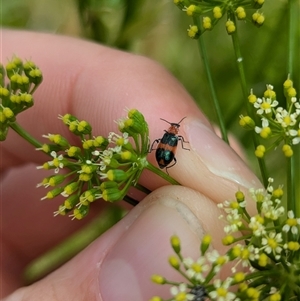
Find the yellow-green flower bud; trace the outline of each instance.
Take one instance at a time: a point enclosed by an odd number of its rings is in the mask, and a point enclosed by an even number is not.
[[[187,7],[184,10],[188,16],[192,16],[196,14],[200,14],[202,13],[202,9],[199,7],[195,5],[191,5]]]
[[[50,191],[45,195],[47,196],[42,197],[41,200],[48,199],[52,199],[57,196],[63,191],[63,187],[60,187],[56,188]]]
[[[103,190],[102,194],[102,198],[106,201],[112,202],[116,201],[120,201],[124,196],[123,192],[121,191],[117,188],[108,188],[104,190]]]
[[[287,89],[287,93],[288,97],[295,97],[297,94],[296,89],[292,87],[291,87]]]
[[[262,129],[260,133],[260,136],[265,139],[269,138],[271,136],[272,132],[270,127],[266,127],[262,128]]]
[[[95,201],[97,198],[97,194],[99,191],[98,189],[94,188],[87,190],[81,194],[79,198],[80,204],[84,205],[88,205],[88,203]]]
[[[80,220],[86,216],[88,214],[89,210],[89,206],[85,206],[83,205],[81,206],[79,207],[81,208],[75,208],[73,211],[73,213],[72,218],[75,219],[73,218]]]
[[[105,181],[104,183],[103,181],[99,187],[101,191],[104,191],[105,189],[112,188],[118,188],[118,184],[116,182],[112,181]]]
[[[202,24],[203,28],[207,30],[210,30],[212,27],[211,18],[207,16],[205,17],[203,17]]]
[[[252,91],[251,89],[251,93],[248,97],[248,101],[252,104],[254,104],[257,100],[256,94],[255,96],[252,92]]]
[[[259,256],[258,261],[258,265],[262,267],[268,266],[267,265],[269,260],[267,255],[265,253],[261,253]]]
[[[290,145],[286,144],[284,144],[282,148],[282,150],[285,156],[287,157],[291,157],[293,155],[293,151]]]
[[[236,27],[233,21],[229,20],[227,20],[226,24],[225,22],[226,29],[228,34],[232,34],[234,31],[235,33]]]
[[[228,245],[232,244],[235,240],[233,236],[232,235],[228,235],[226,236],[222,239],[223,246],[224,245]]]
[[[252,15],[252,19],[255,25],[260,26],[264,23],[265,19],[265,18],[261,13],[257,12],[256,12]]]
[[[55,213],[54,211],[54,216],[57,216],[58,214],[64,216],[65,216],[68,211],[69,211],[64,205],[60,205],[57,211]]]
[[[79,120],[76,120],[69,122],[68,125],[69,130],[76,135],[77,135],[79,134],[77,129],[78,121]]]
[[[0,87],[0,97],[6,99],[10,97],[10,91],[7,89],[1,86]]]
[[[281,296],[280,292],[275,292],[274,294],[270,295],[269,300],[270,301],[280,301],[281,300]]]
[[[34,62],[29,60],[27,61],[23,64],[23,67],[25,72],[28,71],[29,71],[36,68],[36,66]]]
[[[61,183],[65,180],[65,176],[63,175],[54,175],[56,176],[51,176],[48,181],[48,184],[53,187]]]
[[[213,14],[214,18],[219,19],[223,16],[222,10],[219,6],[215,6],[213,9]]]
[[[255,127],[255,123],[253,119],[249,116],[245,116],[241,115],[240,118],[239,123],[244,129],[249,130],[253,130]]]
[[[144,124],[142,124],[135,119],[128,118],[130,119],[126,119],[124,123],[124,127],[122,131],[123,132],[127,132],[131,135],[138,134],[140,134],[144,132]]]
[[[13,94],[10,96],[10,100],[13,104],[14,103],[20,104],[21,103],[21,99],[20,95],[17,95]]]
[[[281,199],[284,193],[282,188],[280,187],[279,187],[272,192],[272,197],[276,199]]]
[[[212,239],[211,235],[205,234],[207,235],[204,235],[202,239],[200,248],[202,256],[205,254],[209,247],[211,243]]]
[[[266,0],[254,0],[254,3],[253,8],[261,8],[265,1]]]
[[[28,105],[33,105],[33,98],[31,94],[27,93],[22,93],[24,94],[20,94],[19,99],[20,102],[23,102],[27,104]]]
[[[272,100],[276,99],[276,92],[269,88],[266,88],[268,89],[264,91],[264,97],[267,98],[271,99]]]
[[[98,168],[98,166],[90,164],[83,164],[81,167],[81,171],[87,174],[90,174],[95,172]]]
[[[59,134],[57,134],[53,136],[52,139],[54,140],[52,140],[54,143],[63,147],[68,147],[69,145],[69,143],[66,138],[65,138]]]
[[[288,78],[284,83],[283,86],[285,90],[287,90],[292,87],[293,87],[293,81]]]
[[[266,150],[264,146],[262,145],[258,145],[255,151],[255,153],[256,157],[261,158],[263,158]]]
[[[235,194],[236,199],[239,203],[244,201],[245,200],[245,196],[243,192],[241,191],[237,191]]]
[[[2,111],[2,113],[5,117],[6,120],[10,120],[11,121],[15,120],[15,116],[13,111],[8,107],[3,107],[1,111]]]
[[[77,194],[73,194],[75,195],[72,195],[65,200],[64,202],[64,206],[68,209],[73,209],[79,201],[79,198]]]
[[[78,121],[78,119],[74,116],[70,114],[66,114],[62,116],[59,116],[59,119],[61,119],[65,125],[69,125],[70,123],[74,121]]]
[[[68,156],[71,157],[80,157],[81,155],[81,150],[80,148],[75,146],[71,146],[70,148],[66,150]]]
[[[83,141],[82,146],[83,148],[89,150],[87,149],[94,148],[94,140],[90,139],[88,140]]]
[[[82,134],[89,135],[87,134],[91,134],[92,127],[91,126],[88,122],[83,120],[84,121],[80,121],[77,125],[77,131]]]
[[[190,38],[195,39],[199,38],[200,34],[199,29],[196,25],[189,25],[189,28],[187,29],[188,35]]]
[[[127,115],[129,119],[133,119],[134,120],[138,123],[143,124],[145,123],[145,121],[144,117],[142,113],[135,109],[130,109],[132,110],[129,110]]]
[[[69,195],[73,194],[74,192],[78,190],[79,186],[79,182],[73,182],[69,184],[64,187],[64,194]]]
[[[247,296],[250,298],[252,299],[250,300],[258,300],[260,293],[260,291],[258,289],[251,287],[247,289],[246,292]]]
[[[179,237],[177,235],[173,235],[171,238],[171,245],[175,253],[178,253],[176,254],[180,253],[181,247],[181,245]]]
[[[23,76],[19,74],[15,74],[13,75],[12,75],[10,79],[11,79],[11,88],[14,90],[20,89],[23,93],[24,92],[28,91],[30,83],[28,77],[24,75]]]
[[[37,68],[35,68],[33,69],[28,72],[25,71],[26,76],[27,75],[31,82],[35,84],[35,85],[39,85],[42,82],[43,78],[41,70]]]
[[[245,274],[242,272],[237,272],[234,276],[233,278],[235,282],[235,283],[239,283],[244,281],[245,279]]]
[[[300,249],[300,245],[299,242],[295,241],[289,241],[287,245],[288,249],[292,251],[298,251]]]
[[[79,179],[80,181],[87,182],[93,177],[93,174],[81,173],[80,172]]]
[[[173,255],[169,257],[169,261],[168,259],[170,265],[174,268],[178,270],[180,267],[180,262],[179,262],[177,257]]]
[[[166,279],[160,275],[152,275],[151,279],[152,281],[153,282],[157,284],[164,284],[166,283]]]
[[[108,139],[103,137],[104,136],[97,136],[96,138],[95,136],[93,143],[94,147],[101,147],[106,148],[106,147],[108,144]]]
[[[135,153],[128,151],[123,151],[120,153],[122,161],[129,162],[133,162],[137,161],[137,155]]]
[[[7,124],[7,120],[2,110],[1,109],[0,107],[0,123],[5,124],[3,123]],[[0,129],[2,127],[1,125]]]
[[[246,13],[244,7],[240,6],[238,8],[237,6],[236,12],[235,10],[237,17],[237,18],[241,20],[246,18]]]
[[[129,175],[123,170],[119,169],[112,169],[107,172],[107,178],[111,181],[119,182],[123,181],[127,179]]]

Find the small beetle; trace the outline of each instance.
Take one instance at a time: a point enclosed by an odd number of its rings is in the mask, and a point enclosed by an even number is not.
[[[171,125],[168,130],[165,130],[165,132],[162,138],[154,140],[151,147],[151,151],[154,150],[152,146],[156,143],[158,143],[158,147],[156,149],[156,154],[155,152],[156,159],[158,164],[161,169],[166,168],[166,172],[168,173],[167,169],[175,165],[177,162],[175,155],[179,139],[181,142],[182,148],[188,150],[190,149],[183,147],[183,142],[188,144],[188,141],[185,141],[183,137],[179,135],[178,135],[180,124],[185,117],[184,117],[177,123],[171,123],[164,119],[160,119],[170,124]],[[174,160],[173,164],[169,166],[169,164]]]

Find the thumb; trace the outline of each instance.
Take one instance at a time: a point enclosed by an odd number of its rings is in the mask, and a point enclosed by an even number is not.
[[[136,301],[147,300],[155,295],[168,296],[169,286],[161,286],[151,283],[150,278],[152,274],[160,274],[171,280],[181,280],[180,275],[168,265],[168,257],[174,253],[170,244],[170,237],[175,234],[179,236],[182,242],[182,252],[183,256],[199,257],[199,249],[200,241],[204,234],[208,232],[214,237],[213,247],[221,252],[224,247],[220,243],[220,238],[223,234],[222,226],[218,219],[219,211],[214,202],[194,190],[179,186],[165,186],[150,194],[121,221],[69,262],[45,278],[30,286],[17,291],[6,299],[6,301],[19,300],[73,300],[99,300],[103,301],[126,300]]]

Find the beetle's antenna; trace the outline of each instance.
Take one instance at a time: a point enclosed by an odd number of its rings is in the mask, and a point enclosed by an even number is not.
[[[183,117],[178,123],[179,124],[187,117]]]
[[[164,119],[160,118],[162,120],[166,122],[172,126],[177,125],[178,125],[187,117],[183,117],[178,123],[171,123]]]
[[[173,125],[171,123],[164,119],[160,118],[162,120],[166,122],[171,125]]]

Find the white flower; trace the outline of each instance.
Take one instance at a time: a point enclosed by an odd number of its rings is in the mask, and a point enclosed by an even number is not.
[[[269,126],[269,122],[266,118],[262,117],[264,118],[261,118],[262,123],[262,127],[261,128],[257,126],[255,127],[255,131],[257,134],[261,134],[259,133],[265,128]]]
[[[249,225],[249,228],[254,232],[252,233],[256,236],[261,236],[265,234],[266,232],[265,227],[263,223],[264,223],[264,219],[259,215],[251,217]]]
[[[291,229],[291,232],[295,235],[297,235],[299,230],[298,227],[299,224],[300,226],[300,218],[295,218],[294,213],[293,211],[288,211],[288,220],[287,218],[286,223],[283,227],[282,230],[285,232],[289,232]]]
[[[171,287],[170,291],[172,295],[174,300],[186,301],[190,301],[194,299],[195,295],[193,294],[187,293],[187,285],[184,283],[182,283],[178,285],[180,286],[175,286]]]
[[[183,262],[187,270],[186,271],[187,276],[191,278],[193,278],[201,282],[204,282],[205,278],[202,273],[208,271],[209,267],[206,263],[206,259],[204,257],[200,257],[196,260],[198,261],[195,261],[191,258],[184,258]]]
[[[291,114],[286,110],[282,108],[277,108],[276,111],[276,119],[277,123],[278,123],[284,128],[295,125],[297,120],[297,114],[293,113]]]
[[[228,290],[229,287],[232,281],[232,279],[231,278],[227,278],[223,283],[220,279],[216,279],[214,282],[214,286],[215,290],[214,290],[209,293],[209,295],[212,300],[221,301],[230,301],[235,299],[236,297],[236,295]]]
[[[263,237],[261,242],[264,247],[261,249],[264,249],[266,253],[270,254],[273,253],[275,257],[276,260],[280,259],[280,255],[277,255],[281,253],[283,248],[282,247],[281,242],[283,241],[282,237],[282,233],[277,233],[274,231],[272,231],[269,235],[264,238]]]
[[[273,100],[269,98],[264,98],[264,96],[261,100],[261,98],[257,98],[256,102],[254,103],[254,107],[258,109],[257,112],[258,115],[262,115],[263,113],[268,114],[272,112],[272,108],[276,107],[278,105],[278,101],[277,100]]]
[[[48,161],[49,166],[54,166],[56,167],[55,172],[56,173],[60,172],[59,171],[60,168],[61,170],[64,166],[63,162],[62,162],[64,158],[62,154],[59,155],[59,157],[55,151],[53,151],[49,154],[53,157],[53,160],[52,161]]]

